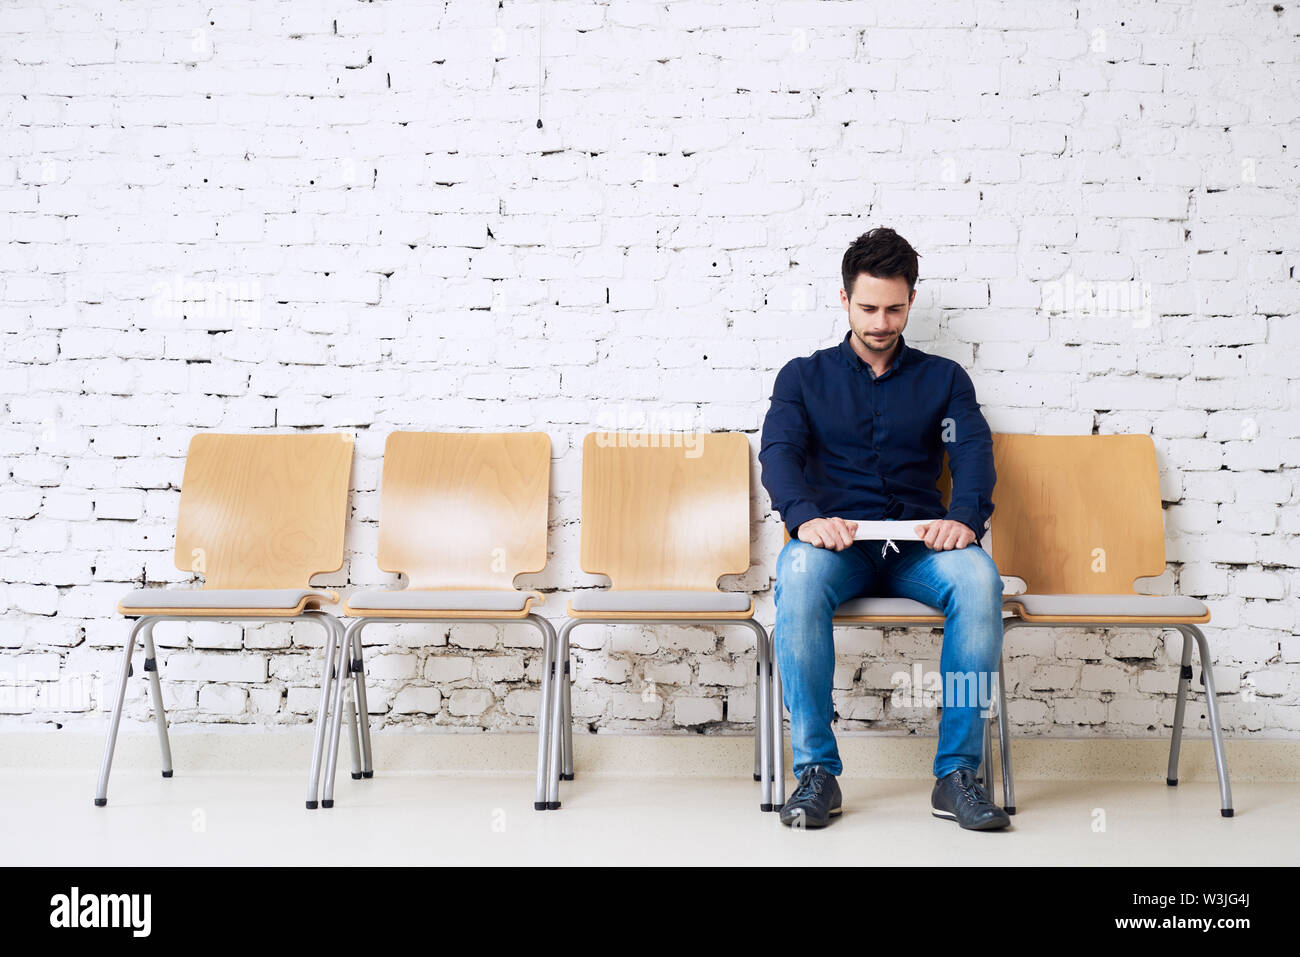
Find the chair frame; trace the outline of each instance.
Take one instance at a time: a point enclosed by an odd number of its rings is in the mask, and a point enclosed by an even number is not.
[[[309,585],[312,577],[342,568],[354,436],[347,433],[232,433],[196,432],[189,441],[175,530],[174,564],[204,576],[204,586],[194,591],[195,603],[185,606],[118,605],[119,613],[134,621],[126,640],[94,801],[99,808],[107,805],[107,789],[137,636],[142,641],[165,779],[174,775],[152,628],[160,621],[315,621],[326,630],[321,686],[306,802],[307,809],[316,808],[327,705],[335,676],[333,653],[343,634],[343,626],[319,605],[338,600],[334,591]],[[318,593],[302,595],[295,605],[278,608],[203,606],[202,595],[225,590],[269,591],[287,589]],[[293,535],[293,547],[276,549],[277,536]],[[286,514],[285,500],[292,502],[289,526],[277,521]],[[184,558],[197,552],[203,563],[186,566]],[[250,487],[247,481],[255,467],[259,478],[269,478]],[[209,562],[205,553],[210,542],[217,543]],[[231,481],[242,481],[232,495]]]
[[[530,610],[527,615],[493,615],[476,611],[473,617],[428,615],[356,615],[338,635],[339,656],[355,682],[356,714],[360,729],[360,767],[354,763],[352,779],[370,779],[374,775],[369,725],[361,635],[366,626],[378,623],[455,623],[480,622],[498,624],[525,622],[537,628],[542,636],[543,660],[541,686],[542,697],[537,717],[538,733],[538,764],[534,809],[544,811],[548,767],[550,728],[550,697],[555,686],[550,674],[554,667],[556,642],[556,633],[549,620]],[[322,807],[334,807],[334,787],[342,710],[332,710]],[[340,683],[335,687],[333,709],[340,709],[344,695],[344,684]],[[351,659],[345,659],[343,655],[346,648],[351,648]],[[353,725],[348,732],[354,736],[358,729]]]
[[[606,575],[611,583],[607,593],[637,591],[721,593],[716,584],[723,575],[742,574],[749,569],[750,502],[750,445],[743,433],[694,433],[703,456],[705,444],[715,449],[721,469],[710,464],[683,480],[679,464],[651,450],[684,450],[686,433],[590,432],[583,439],[580,563],[585,573]],[[774,660],[767,630],[755,618],[752,598],[744,611],[638,610],[574,610],[571,601],[558,634],[557,663],[553,673],[551,754],[546,808],[559,809],[559,780],[574,780],[569,635],[579,624],[672,624],[698,626],[745,625],[756,635],[755,779],[761,782],[760,811],[774,810],[771,796],[773,781],[782,756],[773,753],[773,699],[780,701],[780,685],[774,681]],[[679,516],[671,530],[673,550],[637,549],[629,540],[645,533],[666,541],[659,519],[666,515]],[[702,536],[688,518],[716,515],[723,501],[728,514],[711,527],[722,534]],[[650,509],[620,509],[630,485]],[[643,458],[627,451],[613,456],[604,451],[608,448],[643,451]],[[743,477],[737,467],[742,454],[745,464]],[[742,522],[745,530],[742,540],[737,531]],[[744,504],[738,505],[743,486]]]
[[[533,610],[533,602],[542,603],[541,594],[515,589],[512,582],[519,574],[536,574],[544,569],[546,558],[546,506],[549,500],[550,436],[542,432],[419,432],[393,431],[386,440],[382,483],[387,485],[389,498],[381,497],[378,563],[382,570],[408,575],[407,587],[393,590],[401,593],[434,595],[443,590],[463,590],[518,594],[524,599],[520,610],[391,609],[353,609],[348,599],[343,610],[351,620],[337,637],[339,659],[353,679],[357,726],[349,726],[350,736],[359,737],[360,764],[354,758],[353,779],[370,779],[374,774],[361,632],[375,623],[528,623],[541,633],[543,657],[541,696],[537,718],[538,750],[535,809],[544,810],[550,739],[550,696],[555,686],[550,674],[555,661],[556,633],[550,621]],[[546,462],[541,533],[521,548],[525,552],[538,552],[542,563],[539,568],[505,568],[455,584],[448,584],[446,568],[419,545],[413,546],[409,535],[390,537],[385,534],[385,503],[397,500],[410,507],[412,499],[423,500],[432,495],[439,510],[453,507],[443,502],[444,490],[437,485],[426,491],[428,460],[436,459],[440,465],[451,455],[440,443],[480,442],[498,438],[523,450],[525,441],[544,440]],[[338,746],[345,694],[343,682],[335,686],[326,764],[322,807],[333,808]],[[448,481],[448,476],[439,472],[438,479]],[[476,450],[469,455],[475,461]]]
[[[337,673],[334,666],[334,653],[343,635],[343,627],[336,617],[319,609],[305,609],[295,615],[243,615],[235,616],[164,614],[140,614],[135,620],[124,646],[121,669],[100,769],[94,803],[100,807],[106,806],[108,784],[129,678],[133,676],[131,660],[137,636],[141,636],[145,654],[143,669],[149,677],[151,696],[162,761],[162,778],[173,778],[173,766],[159,674],[152,634],[154,625],[161,621],[218,621],[226,623],[241,623],[255,621],[315,621],[325,629],[326,636],[320,695],[306,800],[306,809],[316,809],[324,739],[332,681]],[[357,759],[356,742],[353,738],[353,759]]]
[[[564,666],[552,669],[556,688],[549,696],[553,710],[550,722],[556,733],[552,733],[549,782],[546,794],[546,809],[560,809],[559,780],[574,780],[573,759],[569,635],[576,626],[586,624],[671,624],[701,626],[746,625],[756,635],[757,671],[754,780],[761,782],[760,811],[778,811],[784,800],[774,804],[773,789],[783,788],[783,750],[771,747],[773,739],[780,741],[781,689],[767,629],[753,617],[751,602],[750,617],[728,617],[644,615],[625,613],[617,617],[567,617],[558,632],[558,659]]]
[[[994,435],[995,457],[1007,456],[1014,465],[997,469],[1005,477],[993,491],[995,504],[1011,489],[1029,488],[1038,511],[1060,500],[1062,488],[1053,486],[1054,500],[1033,477],[1034,471],[1045,471],[1044,462],[1088,462],[1097,461],[1096,448],[1116,449],[1117,466],[1106,473],[1121,518],[1111,522],[1131,531],[1132,547],[1121,550],[1103,571],[1082,575],[1078,564],[1069,565],[1050,560],[1037,565],[1039,550],[1026,553],[1037,527],[1032,511],[1027,517],[1004,502],[993,510],[993,552],[1003,573],[1025,581],[1026,592],[1005,598],[1004,606],[1013,612],[1004,627],[1041,627],[1099,629],[1132,628],[1179,631],[1184,636],[1166,782],[1175,786],[1191,669],[1191,642],[1199,648],[1223,817],[1234,816],[1226,757],[1214,688],[1213,667],[1207,639],[1198,626],[1210,620],[1210,614],[1157,616],[1028,613],[1023,604],[1026,595],[1139,597],[1132,584],[1137,578],[1158,576],[1168,568],[1160,501],[1158,465],[1153,440],[1147,434],[1120,434],[1097,436],[1044,436],[1004,433]],[[1082,535],[1077,517],[1071,513],[1046,551],[1053,559],[1060,559],[1067,544],[1078,546]],[[1014,446],[1037,445],[1031,452],[1014,453]],[[1078,449],[1084,442],[1093,445],[1086,457]],[[1100,589],[1098,584],[1126,591]],[[1022,528],[1031,530],[1026,540]]]
[[[1212,742],[1221,801],[1221,817],[1234,817],[1234,810],[1214,684],[1212,662],[1207,639],[1195,623],[1162,623],[1158,621],[1101,621],[1095,624],[1085,624],[1077,622],[1035,621],[1015,615],[1004,620],[1004,629],[1027,627],[1061,628],[1066,627],[1110,629],[1115,628],[1153,629],[1159,631],[1174,629],[1183,635],[1183,643],[1166,781],[1169,787],[1177,786],[1180,748],[1190,681],[1193,676],[1191,661],[1192,642],[1197,645],[1202,669],[1202,680],[1205,690],[1207,713],[1211,727]],[[1014,605],[1014,595],[1006,604]]]

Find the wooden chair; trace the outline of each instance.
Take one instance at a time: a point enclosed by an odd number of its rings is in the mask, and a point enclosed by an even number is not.
[[[762,782],[761,811],[772,810],[772,678],[770,645],[766,630],[753,617],[753,600],[748,594],[718,590],[720,576],[745,573],[750,566],[750,452],[748,439],[741,433],[646,434],[640,433],[590,433],[584,439],[581,517],[581,566],[585,572],[609,576],[611,588],[576,592],[568,604],[567,618],[559,632],[557,688],[550,701],[554,712],[548,807],[559,808],[559,780],[573,778],[568,633],[581,624],[668,623],[699,625],[743,624],[756,634],[758,679],[755,736],[755,777]]]
[[[353,778],[373,777],[361,638],[364,627],[381,622],[526,621],[541,632],[543,649],[542,698],[538,719],[537,809],[544,809],[549,730],[548,720],[556,638],[551,622],[532,611],[532,604],[544,601],[540,593],[515,590],[515,576],[540,572],[546,565],[551,441],[545,433],[435,433],[398,431],[387,437],[382,477],[378,562],[380,569],[407,575],[407,587],[393,590],[364,590],[348,597],[344,611],[353,618],[342,639],[340,655],[354,679],[364,768],[354,768]],[[335,686],[334,720],[331,730],[323,807],[332,807],[344,683]]]
[[[837,608],[833,620],[833,627],[861,626],[882,628],[905,627],[920,627],[942,630],[946,624],[943,610],[912,599],[894,596],[861,596],[846,601]],[[991,722],[995,717],[997,722],[1005,810],[1014,816],[1016,810],[1007,725],[1003,717],[1005,705],[1005,687],[1000,663],[996,690],[996,709],[991,709],[984,730],[983,758],[976,779],[992,788],[993,768],[989,759],[991,754]],[[948,504],[951,493],[951,480],[946,455],[937,485],[944,505]],[[778,809],[784,802],[784,781],[778,784],[774,801]],[[783,728],[778,720],[776,750],[784,751]],[[779,688],[779,673],[774,656],[773,670],[777,675],[776,682]],[[784,542],[790,541],[789,532],[784,530]],[[986,548],[989,541],[982,539],[982,543]]]
[[[997,483],[994,491],[993,544],[995,561],[1003,574],[1023,578],[1027,591],[1006,601],[1015,614],[1005,627],[1174,628],[1184,636],[1167,778],[1169,786],[1177,785],[1178,758],[1188,688],[1192,675],[1190,660],[1192,640],[1198,645],[1224,816],[1231,817],[1233,811],[1208,644],[1198,625],[1210,621],[1209,609],[1192,597],[1138,595],[1133,588],[1135,578],[1160,576],[1166,569],[1161,499],[1154,444],[1148,435],[1049,436],[1002,434],[994,436]]]
[[[142,638],[163,764],[162,776],[170,779],[173,770],[152,631],[159,621],[212,620],[306,619],[320,624],[327,632],[321,690],[306,807],[315,808],[329,692],[334,672],[333,652],[344,632],[336,618],[322,611],[321,604],[337,602],[338,594],[310,586],[312,576],[341,569],[353,443],[350,434],[195,434],[188,449],[178,513],[174,558],[177,568],[203,575],[202,589],[144,589],[133,591],[118,603],[118,612],[135,620],[127,639],[95,797],[97,807],[107,804],[107,786],[137,635]]]

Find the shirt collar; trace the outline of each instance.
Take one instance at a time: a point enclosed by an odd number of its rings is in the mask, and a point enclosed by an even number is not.
[[[862,360],[854,350],[850,342],[852,331],[851,329],[841,342],[839,346],[840,351],[852,369],[865,369],[870,371],[870,366]],[[899,339],[899,347],[891,364],[883,375],[888,375],[900,369],[904,363],[910,350],[905,341],[904,337],[900,332]]]

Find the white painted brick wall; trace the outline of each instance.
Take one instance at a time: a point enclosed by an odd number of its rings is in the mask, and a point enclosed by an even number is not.
[[[593,428],[678,427],[747,431],[755,447],[773,377],[785,360],[835,342],[843,326],[837,269],[844,246],[872,224],[897,226],[924,254],[910,341],[965,364],[995,430],[1152,433],[1159,451],[1171,568],[1153,587],[1207,600],[1226,725],[1232,734],[1300,735],[1296,465],[1300,461],[1297,182],[1300,9],[1292,2],[943,2],[889,7],[849,2],[546,2],[539,131],[536,3],[168,2],[13,2],[0,7],[0,340],[0,458],[0,727],[99,726],[125,628],[113,606],[133,586],[184,582],[170,555],[185,444],[196,430],[333,429],[358,435],[347,566],[320,583],[341,589],[389,582],[374,561],[383,438],[394,429],[545,429],[554,443],[551,564],[528,584],[550,594],[543,613],[559,618],[567,591],[600,582],[577,568],[581,437]],[[740,730],[755,711],[749,637],[706,629],[589,626],[574,632],[575,717],[604,729]],[[528,728],[538,707],[539,643],[531,629],[476,625],[372,627],[366,631],[374,724]],[[1013,722],[1023,733],[1141,735],[1168,730],[1179,648],[1154,634],[1017,631],[1005,643]],[[168,707],[177,723],[302,724],[316,709],[322,632],[312,625],[165,624],[155,634]],[[843,728],[934,729],[934,712],[891,705],[896,674],[937,664],[937,634],[843,630],[834,690]],[[755,468],[753,568],[725,586],[755,593],[762,621],[772,623],[771,576],[781,537]],[[128,715],[149,718],[139,650]],[[1206,726],[1198,697],[1188,722]]]

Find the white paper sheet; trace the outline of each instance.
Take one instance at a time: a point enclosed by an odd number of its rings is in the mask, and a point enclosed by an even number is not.
[[[923,526],[939,519],[923,520],[918,519],[907,521],[858,521],[856,531],[854,536],[855,540],[891,540],[898,541],[911,540],[915,541],[923,538],[914,531],[917,526]]]

